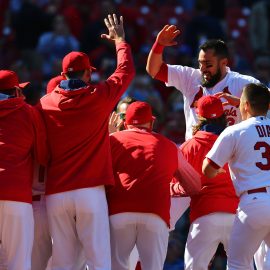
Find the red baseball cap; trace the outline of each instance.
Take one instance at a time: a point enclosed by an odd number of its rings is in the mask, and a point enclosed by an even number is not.
[[[92,70],[96,70],[96,68],[92,66],[91,67],[90,61],[88,55],[82,52],[78,52],[72,51],[74,52],[71,52],[64,57],[62,63],[62,67],[63,73],[71,72],[75,71],[79,71],[88,69]]]
[[[61,81],[67,79],[64,76],[60,75],[58,76],[57,76],[53,78],[48,82],[47,87],[46,89],[47,93],[51,93],[60,83]]]
[[[0,70],[0,90],[6,90],[14,88],[15,86],[21,88],[25,88],[31,82],[20,83],[17,75],[14,71],[6,70]]]
[[[156,118],[152,115],[152,110],[151,106],[147,103],[146,102],[136,101],[129,105],[126,112],[126,116],[125,120],[126,124],[131,124],[129,125],[136,124],[134,125],[143,124],[150,122]]]
[[[200,98],[197,103],[197,113],[198,115],[207,119],[212,119],[219,118],[224,112],[222,103],[220,99],[214,96],[204,96]]]

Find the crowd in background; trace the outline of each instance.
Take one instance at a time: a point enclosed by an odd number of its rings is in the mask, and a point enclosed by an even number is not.
[[[71,51],[82,51],[88,54],[93,64],[97,69],[92,76],[92,80],[97,82],[107,77],[115,69],[115,48],[100,38],[100,34],[106,31],[103,21],[105,15],[115,13],[124,17],[126,37],[127,41],[131,44],[137,73],[136,78],[125,94],[139,100],[148,101],[152,106],[158,122],[154,128],[178,144],[184,142],[185,126],[182,94],[174,89],[164,90],[165,86],[157,80],[153,80],[145,71],[146,59],[158,32],[165,24],[176,24],[182,32],[178,41],[178,45],[165,50],[166,63],[185,65],[197,67],[197,47],[208,38],[220,38],[226,41],[230,50],[230,68],[234,71],[253,76],[270,87],[270,2],[266,0],[169,0],[136,0],[126,1],[122,0],[106,1],[78,0],[0,0],[0,69],[8,69],[16,71],[22,81],[31,81],[31,85],[25,93],[28,103],[35,104],[40,97],[45,94],[46,85],[50,78],[60,74],[62,69],[61,64],[63,57]],[[171,235],[168,248],[168,253],[164,269],[168,270],[179,269],[183,263],[184,246],[189,225],[187,218],[183,218],[178,223],[176,229]],[[213,270],[224,269],[225,256],[221,248],[214,263]]]

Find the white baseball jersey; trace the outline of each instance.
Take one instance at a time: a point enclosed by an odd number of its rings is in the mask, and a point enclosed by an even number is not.
[[[258,116],[256,117],[252,117],[238,124],[226,128],[217,139],[212,148],[206,156],[208,158],[222,168],[228,161],[231,177],[235,187],[236,193],[239,195],[248,190],[270,186],[270,119],[263,116]]]
[[[218,92],[226,92],[238,97],[240,97],[242,92],[242,88],[249,83],[258,83],[259,81],[254,78],[250,76],[240,74],[236,72],[232,72],[227,66],[227,74],[224,79],[217,83],[214,87],[210,88],[203,87],[201,84],[201,71],[190,67],[178,65],[168,65],[168,81],[167,86],[173,86],[177,89],[182,92],[184,100],[184,111],[186,123],[186,139],[192,138],[192,126],[197,123],[197,118],[195,108],[195,102],[201,97],[207,95],[212,95]],[[233,106],[229,105],[225,107],[225,112],[230,126],[241,121],[239,109]]]

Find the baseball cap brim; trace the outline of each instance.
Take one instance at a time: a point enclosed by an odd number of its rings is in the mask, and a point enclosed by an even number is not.
[[[22,88],[24,88],[30,84],[30,82],[25,82],[23,83],[19,83],[19,87]]]

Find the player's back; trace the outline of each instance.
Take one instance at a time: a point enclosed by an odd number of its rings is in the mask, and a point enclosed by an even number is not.
[[[200,193],[193,196],[191,196],[190,213],[190,218],[191,222],[197,218],[204,215],[215,212],[222,212],[235,213],[239,200],[235,193],[235,192],[230,176],[227,164],[223,169],[226,169],[226,173],[221,174],[212,179],[205,177],[202,173],[202,166],[203,160],[208,152],[211,148],[218,137],[218,136],[213,133],[204,131],[198,131],[191,139],[187,141],[181,146],[181,150],[183,154],[188,161],[196,170],[201,176],[202,186]]]
[[[115,187],[109,190],[108,197],[110,215],[121,212],[148,212],[160,214],[165,220],[169,220],[169,208],[170,198],[169,185],[173,175],[177,168],[178,162],[177,148],[175,144],[160,134],[138,129],[133,130],[127,130],[114,133],[110,137],[114,175],[115,177]]]
[[[225,132],[229,133],[234,142],[234,153],[233,157],[229,163],[230,167],[233,172],[232,177],[235,182],[236,187],[240,193],[247,190],[266,186],[270,185],[269,173],[270,167],[270,119],[263,116],[259,116],[255,117],[252,117],[234,126],[230,127]]]

